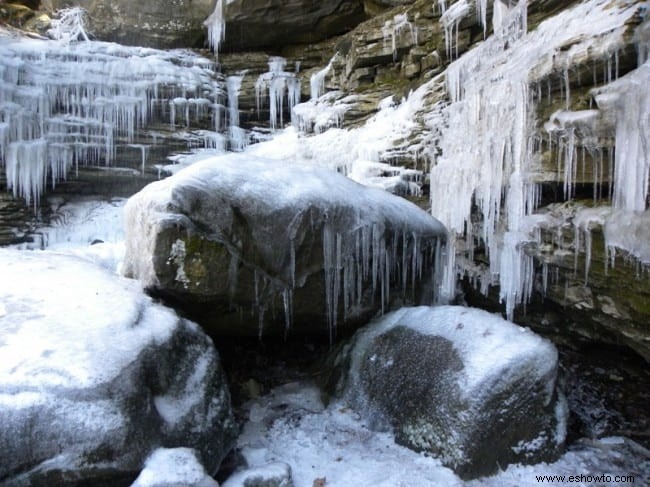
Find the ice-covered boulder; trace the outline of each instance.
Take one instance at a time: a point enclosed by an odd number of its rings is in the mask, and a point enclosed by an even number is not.
[[[484,311],[463,307],[442,306],[403,308],[385,316],[357,333],[348,347],[336,357],[344,372],[335,387],[375,429],[392,428],[398,442],[413,449],[432,453],[464,479],[490,474],[512,463],[534,463],[554,459],[559,455],[565,439],[567,407],[563,395],[556,389],[557,352],[552,344],[531,332]]]
[[[436,251],[445,234],[445,229],[438,221],[411,203],[381,190],[367,188],[333,171],[236,154],[200,161],[163,181],[152,183],[129,200],[125,208],[126,236],[125,274],[139,279],[148,290],[175,303],[203,325],[215,331],[233,334],[254,334],[291,328],[299,331],[332,332],[338,324],[358,325],[393,302],[418,301],[432,278]]]
[[[231,411],[229,394],[218,356],[211,340],[195,325],[145,296],[136,282],[126,280],[79,258],[48,252],[34,252],[0,249],[0,420],[0,484],[5,486],[28,485],[57,485],[73,481],[114,485],[135,479],[149,453],[158,446],[195,448],[207,470],[213,473],[234,442],[236,430]]]

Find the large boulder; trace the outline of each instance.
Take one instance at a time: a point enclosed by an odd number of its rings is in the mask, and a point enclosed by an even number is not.
[[[375,429],[392,429],[398,442],[413,449],[432,453],[464,479],[488,475],[512,463],[536,463],[557,458],[563,445],[566,431],[566,401],[556,388],[557,352],[552,344],[531,332],[484,311],[463,307],[442,306],[405,308],[389,314],[360,331],[337,357],[341,374],[333,381],[336,388]]]
[[[136,282],[126,280],[79,258],[55,253],[0,250],[0,264],[3,274],[0,284],[0,483],[5,486],[86,484],[99,485],[117,485],[135,479],[150,451],[158,447],[193,447],[210,473],[214,472],[234,442],[236,430],[230,406],[229,394],[218,356],[211,340],[195,325],[145,296]]]
[[[430,295],[436,249],[446,234],[440,223],[410,202],[381,190],[367,188],[331,170],[304,166],[239,154],[232,154],[198,162],[167,179],[151,184],[130,199],[125,207],[126,239],[125,274],[139,279],[149,291],[173,302],[210,330],[221,333],[253,335],[292,328],[297,331],[323,333],[341,324],[357,326],[392,304],[433,299]]]
[[[76,6],[80,6],[88,12],[89,20],[89,31],[99,40],[117,42],[122,44],[162,48],[191,47],[201,47],[205,41],[206,29],[203,23],[214,9],[215,0],[175,0],[171,2],[163,2],[155,0],[147,0],[135,2],[124,0],[48,0],[54,10]]]
[[[321,0],[232,0],[225,3],[226,30],[225,34],[224,51],[266,49],[264,50],[279,51],[289,44],[310,44],[349,31],[365,19],[363,0],[334,0],[325,2]]]

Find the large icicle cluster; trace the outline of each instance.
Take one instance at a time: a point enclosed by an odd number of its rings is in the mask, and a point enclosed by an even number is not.
[[[221,43],[225,37],[225,24],[223,0],[216,0],[215,8],[211,15],[205,20],[204,25],[208,30],[208,37],[207,37],[209,46],[213,49],[214,53],[217,54]]]
[[[219,129],[223,115],[222,99],[225,94],[221,83],[217,82],[214,63],[187,51],[163,51],[96,42],[60,42],[25,39],[18,40],[0,39],[0,164],[6,168],[9,189],[37,206],[49,173],[53,186],[57,180],[64,179],[72,166],[82,164],[110,164],[118,143],[133,144],[136,131],[142,128],[153,118],[169,117],[172,125],[181,120],[187,125],[212,115],[215,129]]]
[[[498,280],[508,316],[512,317],[515,305],[526,301],[532,289],[533,260],[524,250],[526,242],[535,242],[539,223],[533,213],[540,197],[535,175],[541,172],[541,139],[536,133],[535,107],[542,97],[541,82],[591,58],[607,60],[625,44],[626,23],[639,12],[639,5],[607,0],[587,1],[552,17],[527,34],[527,2],[522,0],[510,8],[497,0],[493,22],[495,34],[449,66],[446,75],[448,95],[451,103],[444,111],[446,125],[440,145],[443,153],[431,171],[432,211],[454,234],[464,237],[464,241],[451,239],[446,279],[447,293],[453,294],[456,273],[472,273],[475,242],[483,242],[490,261],[490,271],[479,276],[483,290]],[[647,142],[648,111],[647,94],[640,86],[647,81],[647,68],[642,67],[627,81],[614,82],[604,90],[600,104],[616,99],[617,127],[617,169],[615,185],[622,205],[644,210],[641,187],[648,184],[647,161],[640,148]],[[557,113],[552,121],[555,125],[593,127],[593,113]],[[636,203],[623,203],[631,192],[632,178],[640,187],[636,196],[630,196]],[[565,160],[573,161],[575,150],[568,137]],[[478,208],[480,215],[477,222],[471,219],[473,204]],[[625,90],[622,83],[637,84],[635,89]],[[571,185],[573,168],[569,167],[566,177]],[[630,110],[630,118],[619,116],[626,110]],[[617,96],[608,96],[612,89]],[[621,180],[625,172],[629,179]]]
[[[272,129],[283,126],[284,108],[285,96],[289,111],[300,102],[300,96],[301,92],[300,81],[294,73],[285,71],[287,62],[286,59],[278,56],[271,56],[268,61],[269,71],[260,75],[255,85],[257,108],[258,114],[268,93],[270,108],[270,124]]]

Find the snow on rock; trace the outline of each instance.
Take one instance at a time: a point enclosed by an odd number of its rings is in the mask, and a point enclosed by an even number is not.
[[[291,471],[291,467],[288,464],[280,462],[275,462],[264,465],[248,468],[234,474],[223,483],[221,487],[294,487]]]
[[[208,475],[198,459],[196,451],[190,448],[158,448],[146,459],[144,468],[131,487],[219,487],[218,483]]]
[[[164,296],[172,297],[199,320],[231,333],[262,333],[268,324],[321,332],[334,330],[338,323],[353,324],[387,308],[393,300],[410,301],[422,299],[425,282],[433,276],[435,255],[445,236],[445,227],[410,202],[377,189],[366,188],[332,171],[255,157],[247,154],[232,154],[199,162],[165,180],[153,183],[129,200],[126,206],[126,250],[124,273],[139,279],[145,287]],[[258,317],[257,322],[250,319],[250,310]]]
[[[556,390],[557,352],[551,343],[529,331],[484,311],[464,307],[442,306],[403,308],[387,315],[357,333],[346,352],[338,358],[339,364],[350,364],[337,386],[338,392],[377,430],[393,428],[397,442],[416,450],[432,453],[464,479],[493,473],[511,463],[533,463],[556,458],[564,445],[567,413],[564,396]]]
[[[213,472],[231,446],[235,433],[228,392],[218,356],[210,339],[194,324],[178,317],[173,311],[156,304],[142,293],[137,283],[124,279],[74,256],[38,251],[31,252],[2,249],[0,255],[3,277],[0,281],[0,300],[3,304],[0,320],[0,447],[0,482],[4,485],[44,485],[45,479],[58,476],[92,480],[96,476],[120,478],[138,472],[147,453],[159,445],[192,447],[197,449],[206,466]]]

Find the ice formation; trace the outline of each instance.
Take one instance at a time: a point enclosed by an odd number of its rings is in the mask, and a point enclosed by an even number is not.
[[[286,96],[287,108],[290,110],[300,102],[301,93],[300,82],[294,73],[287,72],[285,69],[287,63],[286,59],[278,56],[273,56],[268,59],[269,71],[260,75],[255,85],[257,109],[258,115],[268,92],[268,96],[270,109],[270,125],[273,130],[284,125],[284,104]]]
[[[444,12],[439,20],[443,25],[445,32],[446,53],[448,58],[458,57],[458,41],[459,25],[462,20],[469,15],[471,8],[468,0],[460,0],[444,10]]]
[[[205,20],[204,25],[208,30],[208,44],[217,55],[221,43],[225,37],[225,24],[223,0],[216,0],[215,8],[211,15]]]
[[[54,185],[59,179],[65,179],[71,167],[86,164],[110,164],[118,146],[132,146],[146,155],[146,144],[135,144],[135,133],[151,120],[169,117],[171,124],[209,123],[210,115],[216,131],[222,125],[224,89],[215,72],[215,63],[186,51],[163,51],[97,42],[63,42],[0,38],[0,163],[5,169],[9,187],[14,193],[37,207],[48,176]]]
[[[69,42],[80,40],[89,41],[88,35],[85,30],[85,20],[86,12],[83,8],[77,7],[74,7],[61,10],[57,12],[58,18],[52,19],[51,26],[47,33],[54,39]]]
[[[321,96],[325,93],[325,78],[332,72],[334,63],[337,59],[339,55],[338,51],[330,60],[326,67],[311,75],[310,80],[310,87],[311,101],[315,101]]]
[[[228,134],[231,150],[238,151],[244,150],[248,144],[248,135],[245,130],[240,127],[239,114],[239,97],[242,81],[245,73],[228,76],[226,82],[228,97]]]
[[[393,59],[397,60],[397,38],[402,35],[402,32],[408,30],[411,40],[411,44],[417,44],[417,28],[409,21],[406,13],[395,15],[392,20],[387,20],[382,28],[382,32],[385,43],[390,37],[391,43],[391,47],[393,55]]]
[[[587,52],[606,61],[625,43],[626,22],[639,13],[640,5],[603,0],[591,0],[568,9],[540,24],[534,31],[527,33],[527,1],[521,0],[511,9],[499,4],[498,29],[492,36],[449,66],[446,73],[447,92],[451,103],[442,111],[445,124],[440,145],[442,153],[431,170],[432,213],[464,240],[450,239],[455,251],[449,251],[445,293],[454,295],[455,273],[472,273],[472,251],[475,241],[484,242],[490,261],[490,270],[480,276],[482,290],[497,279],[508,316],[512,317],[515,305],[525,302],[532,289],[533,261],[524,248],[527,242],[536,242],[535,227],[530,219],[538,203],[539,189],[535,181],[536,171],[540,170],[540,137],[536,135],[535,107],[542,96],[540,84],[549,77],[585,61]],[[647,67],[643,66],[632,74],[605,87],[599,105],[618,97],[615,113],[630,110],[631,118],[617,116],[617,167],[615,204],[644,210],[642,186],[648,187],[647,160],[640,148],[647,143],[648,110],[647,93],[641,86],[647,83]],[[563,164],[568,181],[567,196],[571,196],[576,148],[570,132],[577,127],[594,129],[592,112],[574,114],[558,113],[552,122],[557,126],[564,126]],[[465,1],[461,0],[446,10],[446,26],[452,26]],[[476,205],[481,215],[480,222],[471,222],[472,205]],[[569,95],[568,76],[564,74],[567,99]],[[621,180],[617,173],[627,174],[629,179]],[[636,88],[625,91],[628,82]]]

